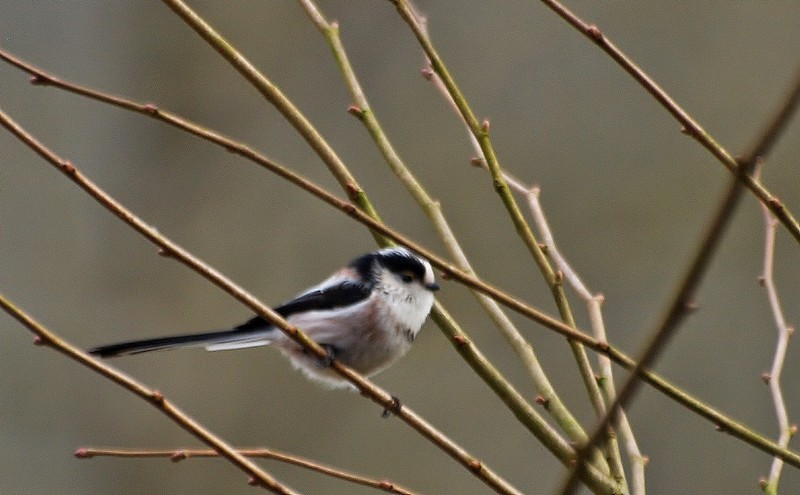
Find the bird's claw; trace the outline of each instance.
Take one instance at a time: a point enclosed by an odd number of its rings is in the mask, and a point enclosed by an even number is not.
[[[391,395],[391,404],[389,405],[382,411],[381,416],[383,418],[388,418],[392,414],[398,415],[402,408],[402,404],[400,400],[397,396]]]
[[[336,348],[329,344],[320,344],[322,348],[326,350],[326,356],[319,359],[318,363],[319,367],[323,368],[327,368],[331,366],[333,362],[336,358]]]

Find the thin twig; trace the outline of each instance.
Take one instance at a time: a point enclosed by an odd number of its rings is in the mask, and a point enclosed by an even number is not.
[[[637,375],[643,370],[651,367],[687,314],[694,305],[693,298],[696,290],[717,248],[742,196],[743,186],[748,184],[740,176],[746,176],[755,181],[751,174],[757,163],[772,149],[779,135],[786,126],[800,103],[800,72],[793,81],[791,88],[766,126],[756,137],[745,156],[738,160],[735,170],[737,176],[732,178],[725,194],[688,268],[670,301],[668,307],[636,364],[607,413],[596,425],[590,436],[590,441],[579,453],[578,460],[558,492],[563,495],[575,493],[581,469],[588,457],[586,449],[604,437],[606,426],[614,423],[619,409],[624,406],[633,398],[640,384]],[[774,209],[768,204],[762,203],[774,214]]]
[[[488,120],[478,126],[478,121],[430,40],[425,20],[417,13],[409,0],[393,1],[401,17],[409,26],[425,52],[428,66],[424,73],[453,108],[467,129],[470,140],[480,158],[480,162],[485,164],[492,177],[494,188],[499,195],[520,237],[532,256],[551,291],[562,320],[571,328],[576,325],[558,273],[553,269],[511,192],[496,156],[489,135]],[[587,434],[563,404],[548,380],[529,344],[520,336],[509,334],[507,338],[523,357],[523,361],[528,365],[534,382],[545,401],[552,401],[554,417],[565,432],[579,444],[585,443]],[[602,415],[605,409],[604,399],[596,380],[585,349],[580,343],[570,339],[569,344],[591,403],[598,415]],[[600,452],[592,452],[594,464],[607,465]],[[622,473],[615,473],[619,479]]]
[[[557,275],[550,266],[542,250],[506,182],[489,136],[489,123],[485,120],[481,125],[427,35],[424,25],[418,15],[406,0],[393,0],[392,2],[403,20],[408,24],[424,51],[430,63],[431,70],[437,74],[471,133],[479,143],[481,154],[492,176],[493,184],[509,214],[515,228],[546,279],[549,287],[553,290],[560,286]],[[556,298],[557,304],[561,305],[561,298]],[[572,326],[574,322],[566,322]]]
[[[400,495],[419,495],[402,486],[387,480],[380,480],[366,477],[353,473],[345,471],[298,456],[276,451],[271,449],[257,448],[259,449],[237,449],[238,453],[246,457],[271,459],[308,469],[332,477],[360,485],[375,488],[390,493]],[[89,459],[97,457],[146,458],[167,458],[171,461],[177,462],[193,458],[214,458],[219,457],[219,453],[213,450],[184,449],[168,450],[137,450],[90,448],[80,448],[75,451],[75,456],[82,459]]]
[[[584,283],[558,248],[541,204],[539,186],[528,187],[513,177],[507,175],[507,180],[510,186],[527,197],[534,223],[541,234],[549,255],[560,271],[564,274],[564,278],[587,306],[591,327],[596,340],[607,341],[601,306],[604,300],[603,296],[593,294]],[[645,486],[645,476],[646,458],[642,455],[625,411],[620,411],[616,428],[626,448],[631,467],[631,479],[630,490],[632,495],[644,495],[646,491]],[[600,383],[608,401],[612,401],[616,395],[611,362],[607,356],[599,354]],[[611,438],[609,442],[613,449],[618,447],[616,438]],[[613,463],[621,461],[618,452],[611,459]],[[622,473],[622,466],[616,466],[616,471]]]
[[[161,254],[174,258],[211,282],[278,328],[308,351],[323,359],[328,359],[328,352],[299,329],[290,324],[277,313],[213,268],[144,222],[87,178],[71,163],[61,158],[47,148],[0,110],[0,123],[25,144],[83,189],[104,207],[161,249]],[[508,494],[519,494],[516,489],[464,449],[435,428],[405,405],[398,405],[397,399],[361,375],[335,359],[329,367],[356,387],[364,395],[393,413],[499,493]],[[352,211],[360,211],[351,206]]]
[[[760,204],[765,224],[765,234],[763,272],[759,279],[765,289],[778,333],[778,337],[772,364],[769,372],[764,374],[763,378],[769,387],[775,409],[779,432],[778,445],[786,447],[797,430],[797,426],[791,425],[781,386],[781,377],[790,339],[795,329],[786,322],[774,281],[773,272],[775,249],[775,244],[778,222],[766,207]],[[777,495],[779,482],[784,462],[779,458],[775,457],[772,461],[768,478],[762,481],[762,488],[767,495]],[[759,176],[761,167],[758,165],[754,175]]]
[[[366,226],[428,258],[432,264],[450,278],[487,295],[510,309],[567,337],[575,339],[599,353],[606,355],[616,363],[629,371],[637,364],[632,358],[610,343],[599,341],[581,331],[577,331],[527,305],[493,286],[461,272],[442,259],[395,231],[358,210],[351,204],[338,198],[316,185],[273,161],[244,144],[207,129],[200,125],[167,112],[152,104],[140,104],[117,98],[118,102],[106,101],[106,98],[113,98],[98,92],[86,95],[103,102],[107,102],[157,119],[223,147],[234,153],[262,166],[273,173],[299,187]],[[643,370],[640,378],[657,390],[686,408],[720,427],[724,431],[771,455],[777,456],[793,466],[800,468],[800,455],[779,446],[767,438],[757,434],[749,428],[682,390],[658,374],[648,370]],[[463,333],[455,333],[451,337],[465,353],[476,349]],[[67,83],[61,81],[52,84],[68,91],[72,90]],[[10,55],[0,49],[0,59],[9,60]],[[19,67],[33,74],[33,69]]]
[[[390,168],[428,217],[459,268],[470,275],[476,275],[472,267],[442,211],[441,205],[431,197],[404,163],[386,135],[367,99],[348,57],[339,35],[339,24],[328,20],[312,0],[300,0],[300,4],[328,42],[353,99],[350,113],[356,116],[369,132]],[[517,353],[531,377],[549,414],[554,417],[573,442],[584,443],[588,437],[580,424],[563,403],[542,368],[531,346],[496,302],[487,296],[472,290],[477,300]],[[466,336],[459,327],[444,329],[447,335],[462,335],[457,339],[449,339],[457,349],[464,349]],[[448,315],[437,315],[444,309],[437,305],[433,311],[433,320],[447,324],[454,320]],[[460,353],[474,365],[483,366],[484,359],[479,359],[474,352]],[[489,384],[497,392],[507,393],[510,383]],[[520,406],[515,402],[503,401],[515,410],[516,415],[529,409],[529,403],[520,412]],[[492,371],[478,373],[483,377],[494,379],[498,374],[492,365]],[[524,423],[530,427],[534,425],[529,417]],[[571,460],[571,456],[562,459],[562,463]],[[600,456],[601,465],[606,462]],[[544,440],[545,445],[552,443]],[[499,379],[506,380],[500,374]]]
[[[144,104],[99,92],[67,82],[55,77],[0,50],[0,58],[35,76],[34,81],[41,85],[49,85],[157,119],[218,145],[233,153],[258,164],[282,178],[306,191],[381,235],[418,253],[429,260],[433,266],[442,271],[448,279],[457,281],[488,296],[515,311],[545,326],[554,325],[552,329],[563,335],[581,341],[588,346],[602,352],[605,346],[593,341],[589,336],[528,305],[490,284],[455,267],[442,258],[386,225],[354,207],[352,203],[343,200],[307,179],[242,143],[161,108],[153,103]]]
[[[208,23],[181,0],[161,0],[248,81],[263,96],[280,112],[318,155],[355,205],[374,219],[379,220],[379,215],[367,198],[361,186],[349,171],[335,151],[310,122],[279,89],[241,53]],[[372,233],[377,243],[383,247],[387,242],[373,231]]]
[[[4,296],[0,293],[0,307],[36,335],[36,344],[48,346],[84,366],[118,384],[146,401],[171,419],[182,428],[216,451],[249,476],[258,484],[275,493],[288,495],[298,493],[281,484],[274,478],[221,439],[200,424],[166,398],[161,392],[149,388],[66,341],[36,321]]]
[[[782,201],[775,196],[750,174],[751,170],[743,172],[739,169],[740,163],[704,129],[654,81],[637,65],[603,34],[597,26],[585,22],[556,0],[540,0],[547,6],[604,51],[628,73],[670,113],[683,126],[681,131],[695,139],[714,156],[733,174],[734,178],[750,190],[781,222],[798,243],[800,240],[800,224]],[[775,140],[784,124],[779,124],[774,128],[776,132],[765,134],[763,156]],[[794,110],[788,110],[792,105],[788,105],[786,115],[775,120],[775,122],[786,121]]]

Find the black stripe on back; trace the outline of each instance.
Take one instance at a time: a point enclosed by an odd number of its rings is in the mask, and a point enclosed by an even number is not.
[[[318,310],[325,310],[352,305],[369,298],[370,290],[366,285],[352,282],[344,282],[338,285],[322,288],[305,293],[292,300],[285,303],[275,308],[275,311],[285,318],[293,314],[309,311]]]

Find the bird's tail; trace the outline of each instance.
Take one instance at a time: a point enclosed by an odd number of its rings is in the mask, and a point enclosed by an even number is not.
[[[88,350],[89,353],[105,358],[127,355],[159,350],[195,347],[204,347],[210,351],[236,349],[266,345],[271,342],[275,329],[258,316],[239,326],[229,330],[171,336],[122,342],[98,347]]]

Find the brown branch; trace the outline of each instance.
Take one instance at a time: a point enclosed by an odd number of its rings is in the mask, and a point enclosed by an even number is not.
[[[140,219],[87,178],[71,163],[61,158],[47,148],[0,110],[0,124],[84,190],[103,206],[161,249],[161,253],[177,260],[205,278],[281,330],[305,349],[324,360],[328,358],[328,352],[296,327],[290,324],[277,313],[223,275]],[[358,373],[334,359],[330,366],[337,373],[352,384],[364,395],[393,413],[499,493],[508,494],[519,494],[517,490],[483,463],[435,428],[409,408],[398,403],[397,399]],[[376,221],[347,202],[345,210],[360,214],[379,225]]]
[[[255,457],[275,460],[311,470],[332,477],[360,485],[375,488],[390,493],[400,495],[419,495],[402,486],[387,480],[380,480],[366,477],[345,471],[298,456],[276,451],[271,449],[257,448],[259,449],[236,449],[240,454],[246,457]],[[76,458],[89,459],[97,457],[146,458],[167,458],[175,463],[192,458],[212,458],[219,457],[219,453],[213,450],[184,449],[168,450],[133,450],[90,448],[78,448],[75,453]]]
[[[650,369],[692,307],[694,294],[732,218],[736,207],[739,203],[743,192],[743,176],[756,180],[749,175],[755,166],[773,147],[779,135],[786,126],[800,103],[800,73],[797,74],[789,91],[764,129],[756,138],[746,155],[739,160],[735,170],[736,176],[732,180],[691,262],[666,311],[632,371],[606,414],[596,425],[587,444],[579,450],[578,460],[565,481],[559,493],[564,494],[575,493],[580,475],[580,471],[588,459],[589,448],[597,442],[602,441],[605,436],[607,426],[614,423],[619,410],[628,404],[640,386],[639,376],[643,369]],[[774,212],[767,203],[762,203],[769,210]]]
[[[363,214],[349,203],[340,200],[328,192],[260,154],[243,144],[161,109],[153,104],[141,104],[69,83],[47,73],[0,50],[0,58],[32,74],[36,80],[47,81],[49,85],[125,109],[146,115],[203,138],[245,158],[255,162],[349,215],[369,227],[385,229],[383,235],[426,255],[435,266],[441,260],[382,224],[377,223],[367,215]],[[525,397],[508,382],[464,333],[458,327],[441,305],[437,301],[430,317],[445,331],[457,350],[512,411],[517,418],[552,452],[565,463],[574,457],[574,449],[546,422],[540,417]],[[452,277],[458,281],[458,276],[453,272]]]
[[[223,147],[233,153],[259,164],[273,173],[308,192],[379,234],[411,249],[426,258],[449,279],[455,280],[490,297],[505,306],[565,336],[578,341],[599,352],[604,352],[608,345],[597,342],[581,330],[571,327],[472,275],[459,269],[440,257],[390,227],[359,210],[351,203],[343,200],[305,178],[254,150],[248,146],[163,109],[152,103],[143,104],[93,90],[61,80],[1,50],[0,58],[35,76],[34,81],[56,87],[157,119]]]
[[[353,101],[350,111],[366,128],[389,167],[430,220],[456,266],[472,276],[477,276],[444,215],[442,205],[432,197],[405,164],[385,133],[359,82],[357,75],[350,62],[339,33],[339,23],[328,20],[313,0],[298,0],[309,17],[328,42]],[[464,358],[510,408],[524,425],[552,452],[564,463],[570,462],[574,451],[565,452],[559,448],[553,440],[556,433],[529,404],[515,398],[520,394],[499,373],[494,366],[476,352],[467,352],[473,344],[460,328],[452,324],[453,318],[441,313],[445,310],[440,304],[436,304],[430,315]],[[548,404],[546,412],[551,415],[571,441],[579,444],[585,442],[587,436],[579,422],[570,412],[555,390],[538,360],[531,346],[497,302],[485,295],[473,290],[478,302],[515,351],[528,371],[537,390]],[[599,454],[594,463],[604,471],[608,471],[605,459]],[[594,375],[589,372],[589,379],[595,384]],[[459,334],[462,338],[458,341],[453,337]]]
[[[788,409],[785,401],[781,383],[782,374],[790,340],[795,330],[791,325],[787,324],[774,280],[774,269],[775,247],[777,232],[777,221],[762,203],[761,208],[765,226],[763,270],[759,280],[767,293],[767,297],[776,327],[778,336],[772,363],[769,373],[764,373],[762,377],[769,388],[775,410],[779,433],[777,443],[787,447],[791,439],[797,433],[797,426],[790,424]],[[767,495],[776,495],[781,474],[784,463],[781,458],[773,458],[768,478],[763,479],[762,488]],[[754,174],[758,177],[761,167],[757,166]]]
[[[745,153],[743,159],[739,161],[742,162],[748,167],[748,174],[752,173],[758,162],[765,157],[772,149],[794,115],[800,105],[800,67],[798,69],[783,102],[773,116],[766,124],[763,129],[756,137],[753,143]],[[754,181],[760,178],[753,175]]]
[[[4,296],[0,294],[0,307],[35,334],[36,338],[35,343],[39,345],[46,345],[84,366],[118,384],[146,401],[171,419],[182,428],[209,446],[251,477],[255,484],[263,486],[274,493],[290,495],[297,493],[286,487],[266,472],[200,424],[164,397],[161,392],[151,389],[69,343],[33,319]]]
[[[596,25],[585,22],[556,0],[540,0],[547,6],[604,51],[628,73],[670,113],[683,126],[682,131],[696,140],[713,155],[746,187],[776,216],[795,239],[800,243],[800,224],[783,203],[750,174],[753,169],[740,170],[740,163],[706,131],[652,79],[608,38],[602,32]],[[762,145],[752,148],[762,156],[767,152],[792,112],[796,104],[785,106],[787,110],[785,116],[774,119],[776,125],[774,130],[767,130],[763,135]]]
[[[503,305],[535,321],[537,310],[482,281],[457,270],[444,261],[383,224],[360,212],[352,204],[342,200],[257,152],[250,147],[162,109],[153,104],[141,104],[71,84],[54,77],[0,50],[0,58],[34,75],[36,82],[40,75],[53,86],[157,119],[223,147],[231,152],[254,162],[303,189],[371,229],[377,230],[386,236],[426,256],[433,264],[450,278],[487,295]],[[744,425],[685,392],[654,372],[644,369],[639,377],[657,390],[686,408],[718,426],[726,432],[771,455],[779,457],[794,467],[800,468],[800,455],[782,447],[762,436],[755,433]],[[607,342],[594,339],[578,329],[578,333],[573,333],[573,329],[561,326],[561,322],[551,319],[554,325],[553,330],[575,339],[599,353],[606,355],[616,363],[626,369],[631,370],[637,364],[632,358]],[[459,352],[480,354],[463,334],[455,334],[451,338],[456,341]],[[470,363],[483,376],[494,371],[485,367],[481,369]],[[549,328],[547,319],[539,323]],[[510,395],[504,395],[504,400],[509,400]]]

